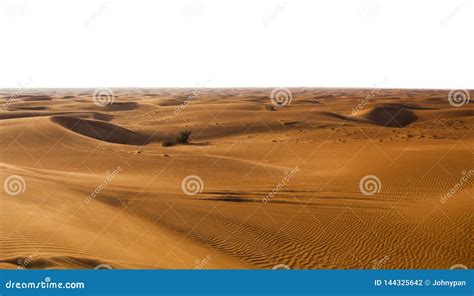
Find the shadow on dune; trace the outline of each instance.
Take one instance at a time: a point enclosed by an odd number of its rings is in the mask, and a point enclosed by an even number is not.
[[[103,108],[107,111],[125,111],[134,110],[138,108],[139,106],[139,104],[135,102],[115,102],[112,104],[108,105],[104,107],[100,107],[98,108]]]
[[[22,99],[24,100],[22,101],[48,101],[52,100],[52,98],[51,96],[39,95],[18,95],[17,98]]]
[[[144,145],[149,143],[149,139],[148,137],[138,133],[111,123],[101,121],[84,119],[67,116],[52,116],[51,120],[63,127],[81,135],[103,141],[113,143],[132,145]]]
[[[5,259],[0,260],[0,263],[5,263],[11,265],[12,268],[29,269],[55,269],[59,268],[90,269],[94,269],[104,263],[98,259],[66,256],[54,256],[52,257],[17,257]]]
[[[0,111],[0,120],[6,119],[27,118],[31,117],[52,116],[62,116],[80,118],[87,118],[99,120],[104,121],[108,121],[112,120],[115,116],[96,112],[49,112],[45,110],[17,110],[9,109],[8,112],[2,113]],[[32,111],[38,111],[36,112],[30,112]]]
[[[49,108],[45,106],[12,106],[7,109],[12,110],[22,110],[33,111],[42,110],[46,110]]]
[[[364,119],[376,125],[388,127],[404,127],[418,120],[418,118],[415,113],[406,107],[395,105],[386,105],[372,108],[368,110],[357,113],[357,117]]]

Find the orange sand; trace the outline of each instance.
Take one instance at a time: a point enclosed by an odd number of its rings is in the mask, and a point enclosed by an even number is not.
[[[92,268],[105,263],[114,268],[267,268],[281,264],[297,269],[448,268],[457,263],[473,268],[472,247],[472,213],[474,153],[474,102],[456,108],[448,103],[448,91],[418,90],[291,89],[292,101],[288,106],[271,108],[271,89],[191,89],[115,90],[113,104],[102,107],[93,103],[92,90],[27,90],[18,95],[12,90],[0,90],[0,186],[12,175],[24,179],[24,190],[13,196],[0,187],[0,268]],[[367,196],[360,191],[360,180],[369,175],[377,176],[375,193]],[[188,190],[202,189],[196,194],[187,196],[182,189],[182,180],[191,175],[200,177]],[[192,131],[188,145],[173,143],[180,130]],[[460,186],[456,186],[464,175],[470,178]],[[456,187],[455,193],[446,199],[446,194]],[[366,104],[355,110],[364,99]]]

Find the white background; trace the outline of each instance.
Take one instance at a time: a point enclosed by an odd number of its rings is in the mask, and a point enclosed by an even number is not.
[[[270,86],[371,87],[375,86],[414,88],[474,88],[474,5],[472,1],[407,1],[399,0],[343,1],[339,0],[317,1],[280,0],[154,1],[136,0],[132,1],[0,0],[0,87],[191,87]]]

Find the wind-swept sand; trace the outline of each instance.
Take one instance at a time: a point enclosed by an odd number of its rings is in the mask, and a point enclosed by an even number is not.
[[[456,264],[473,268],[472,217],[474,166],[474,103],[467,98],[458,108],[448,102],[448,91],[413,90],[293,89],[275,94],[278,98],[293,97],[288,106],[276,107],[271,102],[272,89],[204,89],[116,90],[93,102],[93,90],[72,90],[6,90],[0,91],[0,222],[0,268],[103,268],[104,264],[113,268],[271,268],[278,266],[300,269],[351,268],[432,268],[447,269]],[[192,132],[188,144],[175,143],[178,135],[183,129]]]

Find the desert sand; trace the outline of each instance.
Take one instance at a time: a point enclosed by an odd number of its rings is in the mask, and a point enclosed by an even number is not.
[[[0,269],[84,268],[145,269],[265,269],[280,268],[303,269],[384,269],[473,267],[473,229],[472,216],[474,168],[474,107],[472,91],[464,93],[464,101],[455,106],[448,99],[448,90],[344,89],[262,89],[118,89],[97,91],[93,89],[33,89],[0,91],[0,233]],[[184,129],[191,133],[189,139],[175,140]]]

